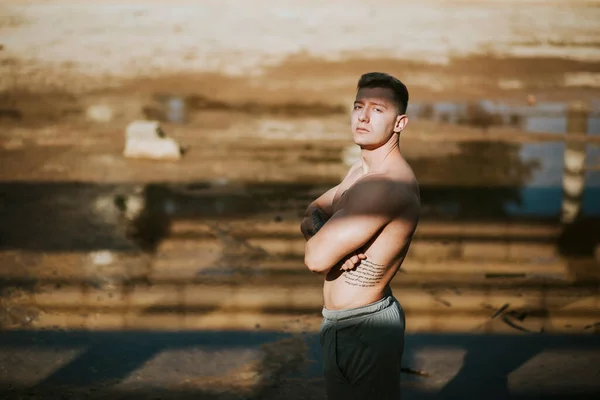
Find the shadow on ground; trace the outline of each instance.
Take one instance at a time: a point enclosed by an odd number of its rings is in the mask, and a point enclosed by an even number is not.
[[[203,181],[175,184],[164,183],[144,184],[102,184],[67,182],[4,182],[0,183],[0,250],[19,250],[52,252],[101,250],[130,251],[139,247],[145,250],[152,250],[169,234],[171,223],[182,220],[197,221],[212,218],[234,219],[255,216],[271,217],[284,213],[300,218],[309,202],[338,182],[309,184],[303,183],[255,183],[235,184]],[[552,224],[558,224],[558,214],[512,216],[507,210],[508,205],[521,202],[518,186],[479,187],[463,186],[441,186],[421,185],[422,219],[443,222],[469,221],[478,223],[495,222],[534,222]],[[574,224],[567,225],[558,244],[566,255],[589,256],[600,239],[600,223],[597,216],[581,216]],[[541,188],[537,197],[551,196]]]
[[[264,349],[266,344],[294,339],[291,334],[263,331],[127,332],[49,331],[0,331],[0,394],[3,399],[40,398],[78,399],[83,398],[140,399],[210,399],[257,398],[266,399],[291,398],[326,398],[320,381],[321,359],[318,334],[305,334],[281,348],[283,355]],[[599,394],[600,338],[594,335],[480,335],[458,334],[408,334],[403,365],[429,368],[429,377],[407,375],[402,383],[405,398],[446,399],[450,398],[485,399],[574,399],[593,398]],[[253,391],[237,388],[233,378],[226,378],[220,389],[205,383],[198,378],[217,377],[227,371],[239,370],[239,364],[259,360],[251,377]],[[274,357],[281,364],[293,364],[293,368],[273,368]],[[292,355],[298,348],[304,353],[302,362]]]

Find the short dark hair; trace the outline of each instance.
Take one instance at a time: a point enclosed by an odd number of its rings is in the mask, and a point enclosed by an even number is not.
[[[364,88],[388,88],[392,90],[394,99],[400,114],[405,114],[407,110],[409,95],[406,85],[396,78],[386,73],[380,72],[370,72],[362,75],[358,81],[357,90]]]

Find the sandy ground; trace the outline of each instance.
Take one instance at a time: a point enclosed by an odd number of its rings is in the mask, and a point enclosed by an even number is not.
[[[303,109],[314,115],[334,114],[348,110],[359,75],[367,71],[387,71],[401,78],[409,87],[412,102],[437,101],[474,101],[486,98],[524,106],[531,95],[539,101],[595,100],[600,86],[600,9],[598,2],[572,1],[567,4],[550,1],[468,1],[386,2],[375,5],[363,1],[319,3],[275,2],[268,0],[253,4],[232,1],[120,2],[74,2],[54,1],[4,1],[0,6],[0,124],[49,126],[79,118],[90,105],[107,104],[125,121],[149,115],[141,113],[161,94],[195,97],[256,115],[277,107],[284,117]],[[93,130],[93,125],[79,124],[78,128]]]
[[[357,0],[349,2],[285,2],[266,0],[251,4],[239,1],[116,2],[6,1],[2,3],[0,69],[0,88],[11,91],[42,91],[53,90],[76,92],[117,87],[127,80],[153,77],[175,76],[181,85],[222,97],[233,91],[267,98],[275,92],[286,92],[291,96],[322,89],[346,88],[344,97],[350,93],[358,74],[369,69],[386,70],[397,74],[419,93],[444,93],[465,86],[477,86],[490,92],[541,89],[576,89],[595,88],[600,85],[599,64],[600,8],[597,2],[571,1],[567,4],[551,1],[387,1],[374,4]],[[458,92],[467,93],[471,90],[464,88]]]

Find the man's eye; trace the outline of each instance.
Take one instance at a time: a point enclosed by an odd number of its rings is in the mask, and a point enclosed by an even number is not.
[[[355,111],[356,110],[360,108],[360,106],[356,105],[354,107]]]
[[[375,108],[375,111],[380,112],[382,112],[382,109],[380,108]]]

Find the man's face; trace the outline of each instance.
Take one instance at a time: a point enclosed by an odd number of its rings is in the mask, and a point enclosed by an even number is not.
[[[379,147],[388,142],[394,133],[398,133],[403,129],[407,122],[406,116],[399,114],[393,99],[393,91],[388,88],[362,88],[357,93],[351,117],[351,125],[354,142],[363,148],[370,149],[374,149]]]

